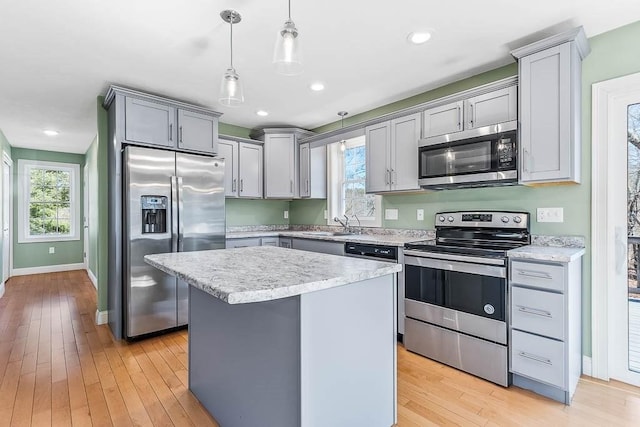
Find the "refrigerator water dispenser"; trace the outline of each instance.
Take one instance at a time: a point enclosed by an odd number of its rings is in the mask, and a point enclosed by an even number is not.
[[[167,197],[163,196],[145,195],[141,196],[142,234],[151,233],[165,233],[167,230]]]

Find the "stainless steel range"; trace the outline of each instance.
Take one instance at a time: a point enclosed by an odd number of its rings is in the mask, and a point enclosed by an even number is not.
[[[504,386],[509,385],[507,334],[507,266],[506,251],[530,243],[529,214],[522,212],[473,211],[469,212],[443,212],[435,215],[436,240],[409,243],[405,245],[405,347],[409,350]]]

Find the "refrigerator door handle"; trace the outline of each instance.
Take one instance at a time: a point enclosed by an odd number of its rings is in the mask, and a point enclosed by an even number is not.
[[[171,176],[171,248],[172,252],[177,252],[178,248],[178,178],[175,176]]]
[[[183,177],[177,177],[177,184],[178,190],[177,188],[178,202],[178,251],[180,252],[184,251],[184,243],[183,239],[184,227],[183,217],[181,214],[183,211]]]

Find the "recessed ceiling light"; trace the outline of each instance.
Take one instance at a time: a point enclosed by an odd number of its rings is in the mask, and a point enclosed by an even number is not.
[[[412,43],[415,44],[422,44],[428,41],[431,37],[431,33],[426,31],[421,31],[423,32],[413,32],[408,35],[407,40]]]
[[[325,87],[323,83],[319,82],[316,82],[310,85],[310,89],[314,91],[320,91],[324,90]]]
[[[268,116],[269,113],[267,111],[261,110],[259,110],[255,113],[259,116],[263,116],[261,117]]]
[[[60,133],[58,131],[52,130],[44,130],[43,133],[48,136],[56,136]]]

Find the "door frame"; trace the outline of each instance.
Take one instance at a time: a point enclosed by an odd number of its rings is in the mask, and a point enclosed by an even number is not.
[[[14,206],[13,197],[14,193],[13,186],[13,162],[11,158],[7,152],[3,150],[2,153],[2,169],[6,164],[9,168],[9,187],[10,191],[9,202],[9,275],[7,279],[13,275],[13,217],[14,215],[13,210]],[[0,277],[0,284],[5,284],[4,277]],[[0,274],[3,276],[3,270]],[[3,198],[4,196],[4,190],[3,193]]]
[[[89,217],[90,205],[89,201],[90,197],[90,193],[88,189],[88,167],[86,164],[83,168],[83,220],[82,224],[83,230],[83,252],[84,256],[83,261],[86,270],[89,271],[89,226],[90,228]]]
[[[591,271],[592,345],[591,376],[605,380],[610,380],[609,363],[609,343],[612,338],[609,330],[610,324],[609,308],[610,302],[610,287],[607,278],[615,276],[616,243],[620,243],[615,233],[610,233],[608,227],[602,225],[609,223],[609,202],[610,198],[608,172],[615,167],[609,154],[613,152],[609,142],[613,140],[615,129],[608,124],[613,117],[615,101],[628,96],[633,92],[640,92],[640,72],[629,75],[593,84],[592,89],[592,143],[591,147],[592,167],[591,210],[591,238],[592,242]],[[606,260],[606,262],[594,262],[594,260]]]

